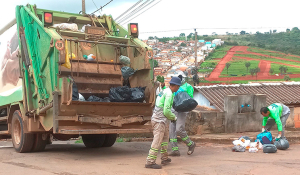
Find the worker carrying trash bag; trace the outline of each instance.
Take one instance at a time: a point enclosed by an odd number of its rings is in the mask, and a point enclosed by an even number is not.
[[[184,143],[188,146],[188,150],[187,154],[190,155],[193,153],[196,146],[196,144],[189,138],[185,129],[185,123],[188,112],[179,112],[175,111],[172,107],[172,112],[175,113],[176,117],[177,117],[177,121],[173,122],[171,122],[170,127],[170,143],[172,147],[172,152],[168,154],[170,155],[168,156],[180,156],[180,153],[178,147],[177,139],[177,135],[179,135]],[[192,86],[184,81],[182,75],[177,76],[181,79],[182,84],[178,91],[174,94],[176,95],[179,92],[187,92],[188,96],[189,95],[192,99],[193,97],[194,90]]]
[[[151,123],[152,125],[154,138],[149,151],[148,157],[147,157],[145,166],[146,168],[161,169],[161,165],[156,164],[156,160],[159,149],[160,148],[161,148],[160,153],[161,151],[161,164],[165,165],[171,162],[171,160],[168,156],[167,150],[168,146],[169,132],[169,120],[174,121],[176,121],[176,116],[171,111],[172,103],[173,105],[174,94],[179,88],[181,84],[181,80],[177,77],[173,77],[169,83],[170,87],[165,89],[159,93],[158,97],[157,97],[155,106],[151,119]]]
[[[290,114],[290,109],[286,106],[280,103],[274,103],[267,107],[262,107],[260,111],[263,116],[264,116],[262,124],[262,132],[266,131],[265,130],[269,131],[276,122],[278,129],[278,136],[276,137],[276,141],[280,139],[281,138],[285,138],[284,135],[284,129],[286,124],[286,120],[287,120]]]

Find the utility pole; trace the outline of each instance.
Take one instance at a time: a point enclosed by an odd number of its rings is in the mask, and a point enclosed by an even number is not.
[[[86,14],[85,1],[86,0],[82,0],[82,14],[85,15]]]
[[[195,31],[195,45],[194,49],[195,53],[195,67],[197,67],[197,33],[196,29],[194,29]]]

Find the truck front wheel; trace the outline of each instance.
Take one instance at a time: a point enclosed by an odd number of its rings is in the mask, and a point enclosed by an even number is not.
[[[34,134],[24,133],[24,124],[22,119],[22,115],[20,111],[18,110],[16,110],[13,115],[11,125],[12,123],[12,129],[11,133],[13,145],[16,151],[20,153],[30,152],[33,146],[34,142]]]
[[[94,135],[90,134],[92,135],[82,135],[82,139],[84,144],[87,148],[97,148],[101,147],[104,143],[105,139],[105,135],[103,134],[92,134]]]

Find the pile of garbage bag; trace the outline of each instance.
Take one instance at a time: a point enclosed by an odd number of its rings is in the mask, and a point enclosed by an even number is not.
[[[76,32],[78,31],[78,25],[75,23],[62,23],[58,24],[54,24],[53,27],[58,28],[62,30],[70,30]]]
[[[263,152],[266,153],[276,153],[277,151],[277,149],[275,145],[271,144],[264,144],[263,147]]]
[[[125,66],[121,68],[122,75],[124,79],[127,79],[135,73],[135,70],[129,67]]]
[[[90,96],[87,100],[87,101],[92,102],[110,102],[110,99],[108,97],[102,98],[100,98],[94,95]]]
[[[271,132],[266,131],[264,132],[263,132],[257,135],[256,141],[258,141],[258,140],[263,144],[271,144],[272,140],[272,136]]]
[[[173,107],[175,111],[180,112],[188,112],[194,109],[195,109],[198,104],[198,103],[185,92],[179,92],[174,98]]]
[[[247,150],[251,153],[255,153],[264,148],[263,147],[262,143],[260,143],[260,141],[255,142],[251,142],[251,139],[247,136],[243,136],[238,139],[239,140],[234,140],[233,143],[234,147],[232,149],[233,152],[245,152]]]
[[[129,65],[130,63],[130,58],[126,56],[121,55],[119,58],[120,61],[119,62],[124,65]]]
[[[123,87],[119,87],[111,88],[109,92],[109,97],[112,103],[113,102],[143,102],[145,99],[145,92],[146,87],[140,87],[130,88],[127,86],[121,86]]]

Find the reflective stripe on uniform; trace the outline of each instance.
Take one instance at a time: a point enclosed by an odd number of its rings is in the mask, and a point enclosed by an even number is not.
[[[191,146],[193,143],[191,140],[187,145],[187,146]]]
[[[163,149],[162,148],[161,153],[167,153],[167,149]]]
[[[177,139],[170,139],[170,142],[177,142]]]
[[[178,147],[172,147],[173,152],[174,151],[178,150]]]
[[[168,142],[163,142],[162,141],[161,146],[167,146],[168,144]]]
[[[181,139],[184,141],[185,141],[189,138],[188,137],[188,136],[185,137]]]
[[[158,149],[152,148],[150,148],[150,150],[157,153],[158,151]]]
[[[149,153],[148,158],[152,159],[156,159],[157,157],[158,156],[150,155]]]

